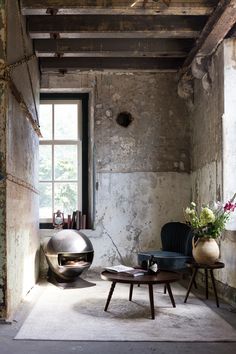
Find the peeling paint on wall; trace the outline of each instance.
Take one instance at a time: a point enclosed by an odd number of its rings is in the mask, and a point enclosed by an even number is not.
[[[5,207],[6,203],[6,182],[0,182],[0,317],[4,317],[6,313],[5,311],[6,309],[6,211]]]
[[[190,202],[190,154],[189,119],[187,110],[184,103],[177,95],[177,86],[175,74],[169,73],[135,73],[105,73],[69,74],[62,77],[58,75],[43,75],[41,84],[43,89],[66,91],[70,90],[92,92],[94,99],[94,131],[90,132],[96,147],[96,181],[95,202],[96,207],[95,230],[87,230],[83,231],[92,241],[95,252],[93,267],[102,267],[106,264],[114,264],[118,263],[137,264],[137,252],[141,250],[151,250],[160,248],[160,231],[163,224],[169,221],[183,221],[182,209]],[[133,119],[131,124],[126,128],[117,124],[116,117],[121,112],[129,112]]]
[[[8,300],[7,309],[7,317],[14,313],[25,295],[35,285],[38,275],[39,254],[38,215],[38,196],[37,192],[38,184],[38,138],[15,97],[9,91],[7,106],[7,155],[6,159],[7,167],[7,202],[6,209],[7,231],[7,296]],[[16,21],[17,17],[17,2],[8,2],[8,16],[7,51],[8,61],[14,62],[20,57],[24,56],[23,42],[22,41],[19,21]],[[15,85],[22,95],[31,111],[35,114],[34,109],[35,109],[26,64],[24,64],[14,69],[12,75]],[[34,88],[34,93],[38,102],[39,90],[39,77],[37,61],[32,59],[29,66]],[[32,53],[32,44],[26,36],[27,55]]]
[[[25,295],[35,284],[38,274],[38,262],[39,241],[38,232],[38,196],[37,192],[38,160],[38,138],[30,125],[27,121],[21,108],[9,89],[8,84],[4,81],[0,81],[0,181],[0,198],[0,318],[7,318],[15,311]],[[1,63],[13,62],[24,54],[20,37],[19,23],[15,22],[17,11],[17,2],[7,2],[7,8],[0,12],[1,19],[0,24],[4,24],[4,29],[0,29],[0,55],[2,55],[2,47],[4,52]],[[28,101],[33,100],[25,64],[14,69],[13,78],[15,84],[22,94]],[[33,62],[31,66],[35,92],[39,94],[39,80],[37,63]],[[28,42],[28,50],[33,51]],[[8,20],[6,36],[6,18]],[[5,6],[5,2],[1,2],[1,5]]]
[[[195,81],[195,105],[192,114],[191,121],[192,143],[192,172],[191,176],[192,186],[192,199],[199,204],[206,203],[212,200],[222,200],[226,191],[226,180],[229,176],[229,168],[235,182],[235,168],[229,164],[227,167],[227,160],[222,160],[223,154],[223,142],[222,119],[225,113],[226,108],[225,103],[226,98],[225,95],[229,95],[230,99],[235,100],[231,93],[235,91],[232,87],[226,92],[224,83],[228,76],[231,80],[233,76],[229,73],[225,76],[224,70],[229,70],[230,65],[224,57],[224,42],[218,49],[213,58],[214,71],[212,70],[214,76],[212,79],[212,86],[207,95],[203,89],[199,81]],[[235,306],[236,302],[236,281],[236,259],[235,255],[236,253],[235,240],[236,232],[225,231],[219,241],[221,261],[225,263],[225,268],[215,272],[215,276],[218,281],[219,291],[220,296]],[[224,173],[228,174],[227,178],[223,178],[223,167]],[[231,112],[235,117],[235,109]]]
[[[190,194],[189,174],[169,173],[142,172],[130,173],[105,173],[101,172],[98,176],[99,185],[100,187],[97,194],[96,211],[97,209],[95,230],[87,232],[94,246],[95,251],[94,266],[101,267],[104,263],[109,264],[119,263],[125,260],[126,264],[137,264],[137,252],[143,250],[152,250],[160,248],[160,230],[162,225],[169,221],[179,220],[183,220],[182,209],[189,200]]]
[[[7,280],[6,259],[6,183],[5,179],[6,173],[6,116],[6,81],[0,81],[0,179],[0,245],[0,318],[5,317],[6,313],[7,300],[6,297]],[[0,65],[5,64],[6,60],[6,24],[5,1],[1,1],[0,4]],[[1,74],[2,76],[2,69]]]

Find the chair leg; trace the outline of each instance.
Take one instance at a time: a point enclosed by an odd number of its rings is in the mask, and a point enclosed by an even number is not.
[[[167,287],[165,283],[164,288],[164,293],[165,295],[167,291]]]

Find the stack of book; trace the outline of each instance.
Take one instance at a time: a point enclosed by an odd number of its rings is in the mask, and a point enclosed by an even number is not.
[[[82,216],[82,212],[78,210],[74,211],[73,211],[72,218],[71,215],[68,215],[67,224],[67,228],[70,229],[80,230],[81,229],[86,229],[87,227],[86,223],[86,219],[87,219],[85,214],[83,215]]]

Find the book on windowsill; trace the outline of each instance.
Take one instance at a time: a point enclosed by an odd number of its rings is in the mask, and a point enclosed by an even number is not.
[[[147,272],[146,270],[137,268],[129,267],[122,265],[116,265],[118,266],[106,267],[105,266],[105,270],[112,273],[117,273],[123,275],[134,277],[143,275],[147,274]]]

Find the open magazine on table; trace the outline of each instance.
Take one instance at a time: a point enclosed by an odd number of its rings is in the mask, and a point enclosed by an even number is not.
[[[134,276],[139,276],[147,274],[147,271],[143,269],[130,267],[122,265],[117,265],[115,266],[105,267],[105,270],[112,273],[116,273],[124,275],[131,276],[136,277]]]

